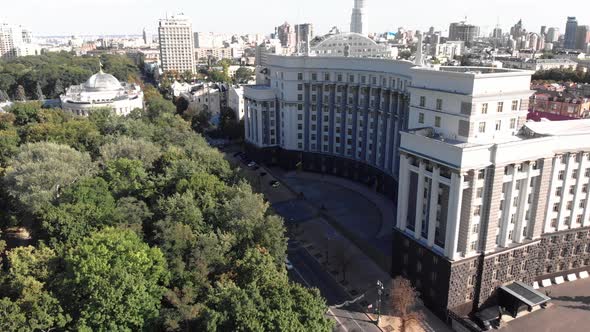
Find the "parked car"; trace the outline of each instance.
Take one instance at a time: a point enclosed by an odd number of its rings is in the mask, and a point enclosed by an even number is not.
[[[249,167],[255,167],[257,164],[253,161],[250,162],[246,165]]]
[[[287,257],[285,260],[285,265],[287,269],[287,270],[291,270],[293,269],[293,265],[292,264]]]
[[[272,188],[278,188],[280,186],[280,182],[275,180],[274,180],[269,183]]]

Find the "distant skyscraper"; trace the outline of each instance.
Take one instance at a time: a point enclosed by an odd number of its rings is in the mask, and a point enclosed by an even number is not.
[[[576,18],[577,17],[568,17],[567,23],[566,24],[566,28],[564,40],[564,48],[569,49],[574,49],[576,46],[576,40],[577,28],[578,24]]]
[[[581,50],[585,51],[588,43],[590,42],[590,26],[586,25],[581,25],[577,27],[576,32],[576,44],[575,48]]]
[[[555,27],[550,27],[548,30],[546,37],[546,42],[554,43],[558,41],[560,33],[559,32],[559,28]]]
[[[519,38],[520,37],[525,34],[525,30],[523,28],[522,19],[521,19],[512,27],[510,31],[510,35],[515,39]]]
[[[296,51],[299,53],[308,53],[311,41],[313,39],[314,35],[313,25],[310,23],[303,24],[299,24],[294,27],[295,31]]]
[[[158,29],[162,68],[163,71],[175,71],[182,72],[195,70],[194,44],[194,37],[192,29],[192,24],[186,16],[181,14],[160,20]]]
[[[546,35],[547,33],[547,27],[545,26],[541,26],[540,34],[542,35]]]
[[[354,7],[352,12],[351,23],[351,27],[350,31],[356,33],[367,35],[368,33],[368,18],[366,14],[365,4],[367,0],[354,0]]]
[[[492,37],[497,39],[502,38],[502,29],[498,26],[494,28],[493,31]]]
[[[146,44],[148,44],[148,40],[147,35],[145,28],[143,29],[143,33],[142,35],[144,44],[148,45]]]
[[[292,26],[287,22],[284,23],[284,24],[278,27],[277,28],[277,37],[281,42],[281,46],[286,48],[290,48],[295,46],[295,33],[293,30]]]
[[[478,26],[467,24],[464,22],[457,23],[451,23],[449,29],[449,41],[463,41],[467,43],[473,42],[479,35],[480,29]]]

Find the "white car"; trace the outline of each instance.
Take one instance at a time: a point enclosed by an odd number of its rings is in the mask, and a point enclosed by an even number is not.
[[[292,264],[287,257],[285,260],[285,265],[287,269],[287,270],[291,270],[293,269],[293,265]]]
[[[252,167],[256,166],[256,164],[253,160],[252,162],[248,163],[247,167],[248,165],[248,167]]]

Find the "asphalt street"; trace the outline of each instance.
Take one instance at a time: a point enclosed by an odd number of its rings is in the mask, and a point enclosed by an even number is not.
[[[306,250],[292,241],[289,246],[288,256],[294,268],[289,273],[292,280],[305,286],[318,288],[330,307],[327,314],[337,322],[334,331],[355,332],[365,331],[370,332],[380,332],[380,330],[356,305],[340,308],[336,308],[332,307],[351,299],[338,284],[334,278],[326,272],[323,268]]]

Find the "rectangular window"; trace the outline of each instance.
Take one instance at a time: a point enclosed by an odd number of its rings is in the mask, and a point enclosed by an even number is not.
[[[512,100],[512,111],[516,111],[518,110],[518,106],[519,102],[518,100],[514,100],[513,102]]]
[[[488,103],[483,103],[481,109],[481,114],[487,114],[488,110]]]
[[[303,73],[298,73],[298,79],[299,81],[303,80]]]
[[[426,97],[424,96],[420,96],[420,107],[425,107],[426,101]]]
[[[461,114],[470,115],[472,110],[472,104],[467,102],[462,102],[461,105]]]
[[[562,171],[559,171],[558,175],[558,179],[560,180],[564,180],[565,175],[565,171],[561,170]]]
[[[470,123],[467,121],[463,120],[459,120],[459,129],[458,133],[460,136],[467,137],[469,136],[469,129]]]
[[[477,188],[476,195],[477,198],[482,198],[483,196],[483,188]]]
[[[440,128],[441,126],[441,117],[437,116],[435,118],[435,127]]]
[[[501,131],[501,120],[497,120],[496,123],[496,131]]]
[[[297,90],[300,91],[304,90],[303,89],[303,85],[302,84],[298,84]]]
[[[317,74],[316,73],[312,73],[312,81],[316,81],[317,79]]]
[[[503,111],[503,107],[504,103],[502,102],[498,102],[497,108],[497,112],[500,113],[504,112]]]
[[[424,124],[424,113],[419,113],[419,117],[418,121],[420,124]]]
[[[516,127],[516,125],[517,119],[514,118],[510,120],[510,129],[515,129]]]
[[[486,129],[486,123],[484,122],[480,122],[479,125],[479,133],[485,133]]]
[[[436,104],[436,110],[437,110],[441,111],[442,109],[443,102],[442,99],[437,99]]]
[[[297,99],[299,101],[303,101],[303,95],[302,94],[298,94]]]

